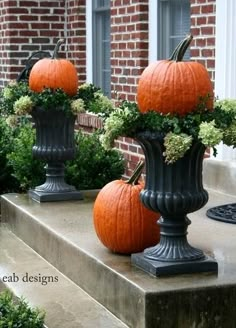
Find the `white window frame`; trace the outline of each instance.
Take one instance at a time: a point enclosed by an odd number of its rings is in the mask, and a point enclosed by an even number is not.
[[[149,0],[149,63],[156,61],[157,59],[158,50],[157,45],[157,41],[158,37],[157,33],[158,29],[158,1],[156,0]]]
[[[86,82],[89,83],[93,83],[93,40],[92,21],[92,0],[86,0]]]
[[[236,4],[235,0],[216,0],[216,44],[215,67],[215,96],[219,98],[219,99],[232,98],[236,99],[236,84],[235,80],[236,72],[236,48],[235,37],[236,23],[235,19],[236,11]],[[236,150],[221,143],[217,148],[217,154],[216,158],[212,156],[213,159],[222,160],[236,160]]]

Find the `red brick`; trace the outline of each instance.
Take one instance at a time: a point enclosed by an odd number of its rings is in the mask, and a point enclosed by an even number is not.
[[[200,28],[198,27],[193,27],[195,28],[191,28],[191,34],[194,36],[198,36],[200,33]]]
[[[23,21],[21,22],[26,21],[38,21],[39,19],[39,17],[38,16],[28,15],[20,15],[19,17],[20,21]]]
[[[41,15],[45,15],[50,13],[50,9],[48,8],[31,8],[31,12],[32,14]]]
[[[205,26],[201,27],[201,31],[202,35],[213,35],[214,31],[214,27],[208,26],[203,27]]]
[[[214,12],[214,8],[213,4],[209,5],[203,5],[201,8],[201,10],[202,14],[206,14],[213,13]]]
[[[207,40],[207,46],[215,46],[215,37],[208,37]]]
[[[215,24],[216,17],[214,16],[207,16],[207,24],[211,25],[210,24],[216,25]]]
[[[22,14],[26,14],[28,13],[28,9],[20,7],[19,8],[13,7],[9,7],[7,11],[8,11],[9,14],[17,14],[15,15]]]
[[[198,49],[191,49],[190,53],[191,55],[191,57],[199,57],[200,55],[200,50]]]
[[[202,51],[202,56],[205,57],[214,57],[215,55],[215,53],[213,49],[202,49],[201,53]]]
[[[35,1],[20,1],[19,6],[24,8],[25,7],[37,7],[39,6],[39,2]],[[9,4],[9,6],[14,6],[10,4]]]
[[[206,38],[198,38],[194,41],[196,42],[196,46],[199,47],[205,47],[206,45]]]
[[[207,62],[207,67],[210,68],[214,68],[215,66],[215,60],[213,59],[207,59],[206,64]]]
[[[45,23],[37,22],[38,23],[33,22],[31,25],[32,29],[48,29],[50,28],[50,24],[49,23]]]
[[[199,26],[200,25],[205,25],[207,21],[207,17],[205,16],[201,16],[203,17],[197,17],[196,21],[198,22],[195,24]]]
[[[191,15],[199,15],[201,12],[201,6],[192,6],[191,9]]]

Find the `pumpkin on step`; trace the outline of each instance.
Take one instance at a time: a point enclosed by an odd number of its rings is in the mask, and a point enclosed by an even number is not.
[[[143,72],[140,77],[137,90],[137,99],[139,110],[142,112],[146,112],[151,110],[159,112],[163,114],[175,114],[184,115],[197,109],[199,105],[203,105],[209,110],[213,109],[213,87],[208,73],[205,67],[200,63],[189,61],[184,62],[182,60],[186,51],[192,40],[191,34],[178,44],[170,59],[157,61],[150,64]]]
[[[142,162],[138,164],[138,165],[132,176],[128,181],[120,180],[114,180],[103,187],[96,198],[93,211],[94,225],[97,235],[101,242],[109,249],[114,252],[124,254],[129,254],[141,251],[148,247],[156,244],[159,242],[160,232],[157,222],[159,216],[154,212],[144,207],[139,198],[139,194],[144,187],[144,183],[139,180],[144,163]]]
[[[61,89],[70,96],[76,95],[78,86],[78,78],[77,71],[75,67],[69,60],[58,58],[58,52],[60,45],[64,43],[64,39],[61,39],[57,42],[52,58],[44,58],[36,62],[33,66],[30,73],[29,78],[29,86],[32,91],[39,92],[46,88],[55,89]]]

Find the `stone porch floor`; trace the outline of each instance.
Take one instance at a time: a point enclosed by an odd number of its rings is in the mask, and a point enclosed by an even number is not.
[[[208,208],[222,204],[236,202],[236,171],[233,163],[225,166],[224,162],[216,168],[216,162],[206,161],[204,168],[204,176],[205,186],[209,193],[209,201],[205,207],[189,216],[192,222],[188,230],[188,241],[216,259],[219,267],[218,274],[194,274],[157,278],[143,272],[130,264],[130,257],[113,254],[106,249],[99,241],[93,228],[92,215],[93,199],[88,197],[83,201],[48,203],[40,204],[29,199],[26,195],[10,194],[2,196],[2,221],[0,235],[0,276],[10,276],[14,271],[19,277],[19,282],[10,282],[6,284],[18,295],[23,294],[32,304],[46,307],[48,328],[99,327],[166,328],[234,328],[236,319],[236,307],[235,303],[236,291],[236,225],[220,222],[207,218],[205,213]],[[27,271],[31,276],[42,275],[58,276],[58,282],[52,282],[43,287],[40,283],[29,283],[21,282],[23,276]],[[220,190],[215,188],[222,179]]]

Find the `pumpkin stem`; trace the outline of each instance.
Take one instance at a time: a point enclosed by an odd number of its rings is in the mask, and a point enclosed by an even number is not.
[[[169,59],[170,61],[174,61],[179,62],[177,61],[182,61],[183,58],[187,49],[189,46],[193,38],[193,36],[192,35],[188,35],[185,39],[180,42],[177,46]]]
[[[52,58],[53,59],[57,59],[59,57],[58,54],[59,49],[62,44],[65,43],[65,39],[60,39],[58,40],[53,53]]]
[[[138,181],[142,173],[142,170],[144,166],[144,162],[140,160],[137,165],[132,175],[126,183],[135,185],[138,184]]]

